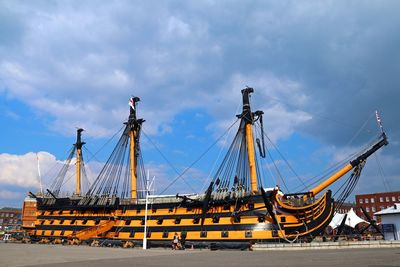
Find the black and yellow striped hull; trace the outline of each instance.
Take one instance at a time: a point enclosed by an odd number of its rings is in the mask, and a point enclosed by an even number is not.
[[[147,240],[154,243],[164,244],[170,244],[175,233],[185,236],[187,242],[256,242],[291,241],[297,239],[311,239],[320,233],[329,223],[333,215],[334,208],[330,190],[320,198],[309,205],[297,207],[289,205],[278,198],[275,199],[275,217],[278,223],[274,225],[272,217],[267,211],[261,196],[257,195],[250,198],[238,201],[236,199],[211,202],[207,212],[203,215],[201,203],[186,201],[152,204],[147,210]],[[113,222],[108,230],[84,239],[94,239],[101,238],[126,241],[140,242],[144,239],[145,204],[125,204],[115,201],[113,205],[97,206],[79,206],[72,199],[59,199],[50,205],[38,199],[37,219],[32,234],[38,238],[57,239],[74,237],[88,229],[95,229],[108,222]]]

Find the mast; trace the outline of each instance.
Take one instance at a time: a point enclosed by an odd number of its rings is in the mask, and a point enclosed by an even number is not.
[[[382,147],[387,145],[388,143],[387,137],[385,133],[383,132],[379,139],[365,151],[362,153],[348,164],[320,184],[309,191],[313,196],[317,195],[320,192],[339,179],[344,175],[357,166],[363,162],[370,156]]]
[[[74,143],[76,150],[76,192],[75,190],[76,195],[80,195],[81,193],[81,174],[82,154],[82,146],[86,143],[81,141],[81,135],[82,131],[85,131],[81,128],[77,129],[77,140],[75,144]]]
[[[250,94],[254,92],[253,88],[247,87],[241,91],[243,98],[243,110],[241,115],[242,121],[245,126],[245,132],[246,136],[248,160],[249,162],[250,176],[251,192],[254,193],[258,192],[258,188],[257,175],[256,169],[255,156],[254,141],[252,128],[253,124],[253,113],[251,112],[250,101]]]
[[[129,102],[130,108],[130,115],[127,124],[129,128],[129,138],[130,144],[129,148],[130,170],[130,190],[131,198],[135,200],[137,199],[137,159],[139,155],[139,140],[141,125],[144,121],[143,119],[137,119],[136,114],[136,103],[140,101],[140,98],[136,97],[131,97]]]
[[[129,134],[130,140],[130,165],[131,185],[131,190],[130,188],[131,198],[133,199],[137,199],[137,184],[136,165],[136,160],[134,152],[135,148],[135,132],[134,130],[130,130]]]

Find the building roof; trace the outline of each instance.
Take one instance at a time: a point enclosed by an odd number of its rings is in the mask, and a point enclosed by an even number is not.
[[[385,209],[378,212],[374,213],[374,215],[383,215],[396,214],[400,213],[400,203],[395,203],[395,205],[391,207]]]
[[[356,225],[362,222],[365,222],[366,224],[366,221],[357,216],[352,207],[347,213],[347,217],[345,223],[345,225],[355,228]],[[346,214],[335,213],[335,214],[332,220],[329,225],[330,226],[334,229],[338,227],[342,222]]]
[[[380,192],[370,193],[356,194],[355,197],[359,197],[363,196],[361,197],[376,195],[380,195],[395,194],[400,194],[400,191],[388,191],[386,192]]]

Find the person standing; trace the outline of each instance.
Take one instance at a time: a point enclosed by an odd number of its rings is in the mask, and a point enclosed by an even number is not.
[[[180,241],[181,249],[184,250],[185,250],[185,242],[186,236],[182,234],[181,235]]]
[[[179,238],[178,233],[177,235],[176,231],[173,237],[172,249],[175,250],[178,248]]]

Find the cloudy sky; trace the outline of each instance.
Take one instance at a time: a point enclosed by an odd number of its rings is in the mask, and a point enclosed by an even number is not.
[[[252,101],[254,108],[264,110],[266,132],[302,180],[306,182],[349,154],[353,153],[380,134],[373,114],[378,108],[391,143],[369,160],[355,192],[400,191],[400,126],[397,119],[400,96],[400,34],[400,1],[207,1],[108,1],[101,4],[95,1],[0,1],[0,206],[20,206],[26,192],[38,190],[37,154],[45,186],[74,142],[76,127],[83,127],[87,150],[94,153],[105,144],[109,144],[88,165],[91,180],[112,148],[108,141],[121,127],[128,114],[128,100],[131,95],[140,96],[139,115],[145,119],[143,149],[145,162],[158,181],[157,189],[161,191],[176,175],[169,163],[165,162],[151,143],[155,143],[179,173],[189,166],[233,123],[241,99],[240,90],[248,85],[255,89]],[[225,138],[188,172],[177,184],[178,190],[201,191],[229,139]],[[292,172],[283,170],[289,190],[294,190],[299,183]],[[277,182],[272,171],[264,183],[272,186]],[[276,157],[276,164],[285,169],[284,160]]]

